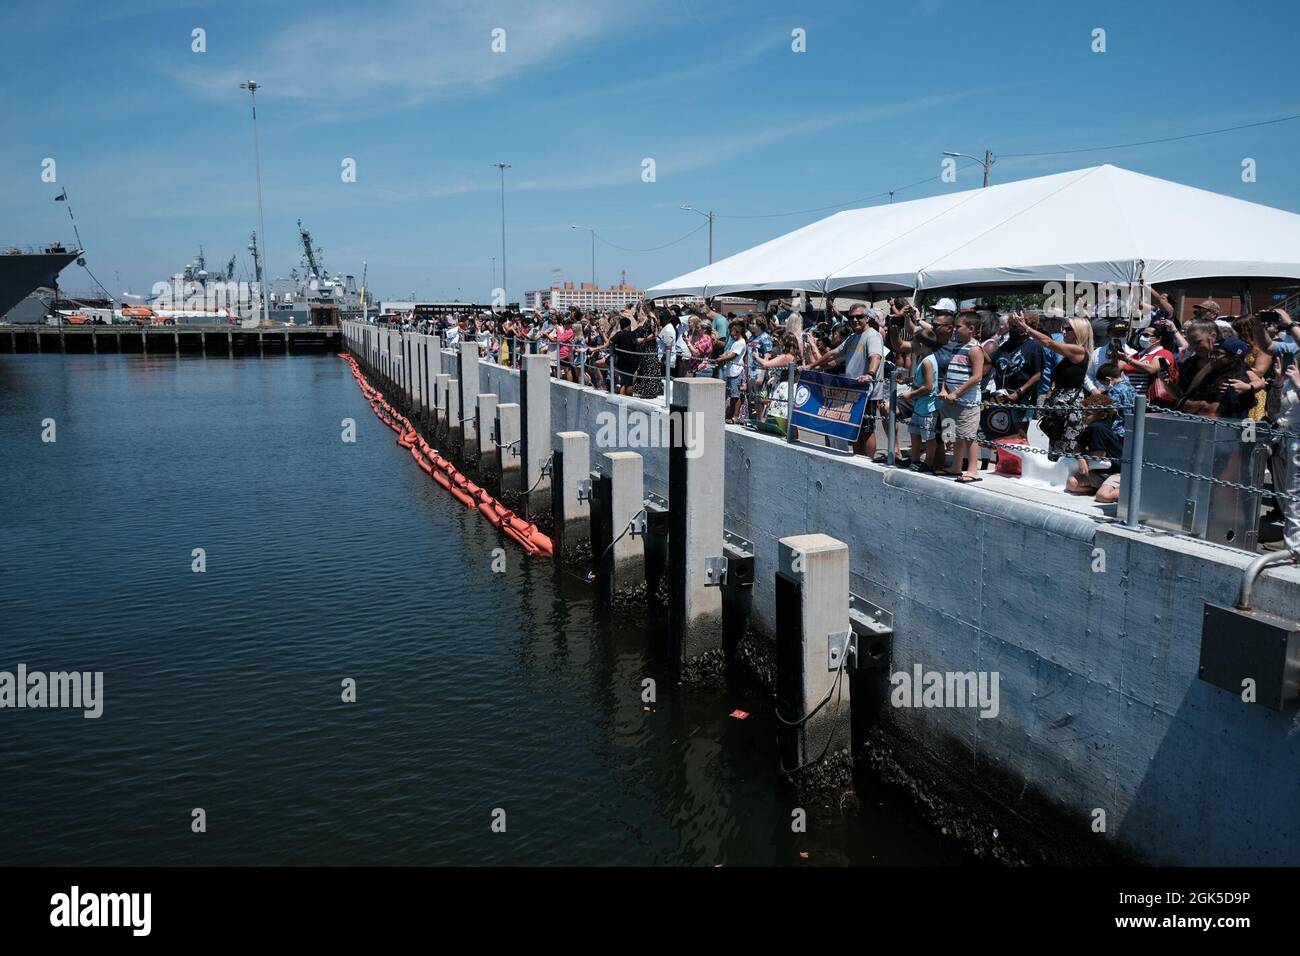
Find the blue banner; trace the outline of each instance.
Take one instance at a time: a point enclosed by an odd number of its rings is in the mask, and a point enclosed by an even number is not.
[[[868,405],[871,385],[851,378],[812,371],[803,371],[795,386],[793,423],[797,428],[850,442],[857,440]]]

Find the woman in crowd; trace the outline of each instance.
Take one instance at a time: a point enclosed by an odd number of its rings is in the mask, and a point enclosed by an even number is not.
[[[1179,348],[1174,327],[1170,320],[1162,317],[1154,319],[1146,329],[1139,333],[1137,353],[1123,360],[1120,365],[1137,395],[1146,395],[1150,403],[1156,406],[1171,405],[1175,402],[1158,378],[1162,368],[1168,368],[1176,379],[1176,353]]]
[[[575,333],[573,327],[574,318],[572,314],[567,314],[562,318],[560,327],[555,333],[555,346],[558,351],[557,361],[558,377],[566,381],[577,382],[577,370],[575,360],[574,344]]]
[[[712,377],[714,373],[712,358],[718,342],[711,323],[697,319],[698,326],[694,338],[689,344],[695,360],[695,375],[703,377]]]
[[[752,355],[754,363],[766,371],[773,373],[767,377],[772,384],[768,391],[768,397],[757,399],[755,408],[750,411],[753,417],[771,416],[784,420],[788,418],[787,398],[788,388],[788,368],[799,366],[801,355],[799,339],[795,336],[787,333],[782,336],[780,353],[769,358],[756,354]]]
[[[1078,317],[1069,318],[1064,330],[1064,341],[1059,341],[1027,324],[1022,313],[1016,312],[1010,318],[1010,324],[1025,333],[1045,348],[1061,356],[1052,373],[1052,389],[1045,404],[1047,412],[1042,419],[1042,426],[1049,439],[1051,454],[1058,455],[1075,454],[1085,425],[1082,404],[1087,395],[1085,381],[1093,350],[1092,327],[1088,320]]]

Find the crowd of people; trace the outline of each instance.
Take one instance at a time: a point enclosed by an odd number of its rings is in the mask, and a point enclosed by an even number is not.
[[[811,369],[849,378],[870,395],[855,453],[881,460],[876,424],[886,422],[893,392],[902,464],[915,470],[947,475],[962,483],[978,482],[1000,443],[1016,449],[1036,427],[1047,439],[1050,458],[1073,457],[1077,462],[1066,489],[1108,503],[1118,499],[1125,434],[1124,417],[1142,394],[1151,410],[1269,424],[1284,432],[1300,432],[1300,327],[1282,307],[1229,318],[1212,299],[1194,304],[1190,321],[1181,323],[1169,298],[1147,286],[1141,309],[1077,308],[1072,316],[1059,309],[959,309],[954,299],[941,298],[924,307],[902,297],[882,304],[810,310],[801,297],[747,315],[725,314],[712,302],[654,307],[647,302],[630,302],[620,312],[601,314],[573,310],[450,316],[418,323],[418,331],[440,333],[448,346],[470,337],[501,364],[517,365],[522,353],[548,354],[556,378],[646,398],[662,395],[668,377],[711,376],[726,382],[726,420],[784,431],[788,426],[787,392],[794,374]],[[1283,441],[1273,463],[1274,478],[1300,473],[1300,443]],[[1287,534],[1300,551],[1300,521]]]

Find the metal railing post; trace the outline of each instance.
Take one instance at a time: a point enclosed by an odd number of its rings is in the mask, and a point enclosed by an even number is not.
[[[794,404],[797,376],[797,363],[793,362],[787,368],[787,389],[786,442],[791,443],[795,442],[793,420]]]
[[[616,394],[615,380],[616,372],[616,351],[611,343],[608,350],[607,375],[609,382],[609,391],[611,395]]]
[[[892,468],[896,463],[896,426],[897,404],[897,382],[892,372],[889,376],[889,397],[887,447],[887,464]]]
[[[1130,441],[1125,441],[1123,482],[1128,484],[1127,506],[1124,523],[1127,527],[1136,528],[1140,526],[1140,513],[1147,404],[1147,396],[1137,395],[1134,406],[1133,433]]]

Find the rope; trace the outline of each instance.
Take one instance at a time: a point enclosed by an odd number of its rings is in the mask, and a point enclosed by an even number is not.
[[[774,708],[777,717],[788,725],[796,726],[814,715],[830,698],[831,694],[836,694],[836,703],[833,718],[838,718],[840,708],[842,701],[842,695],[839,691],[841,685],[844,663],[848,656],[847,651],[841,655],[840,666],[837,670],[836,677],[826,696],[816,708],[800,721],[794,724],[784,720],[778,711]],[[824,759],[829,750],[834,738],[833,725],[822,751],[815,759],[807,761],[790,770],[785,767],[782,758],[778,755],[778,762],[782,771],[788,774],[794,774],[820,762]]]
[[[532,487],[522,494],[525,496],[531,494],[540,484],[543,479],[548,476],[546,467],[553,460],[554,452],[548,457],[537,480]]]

